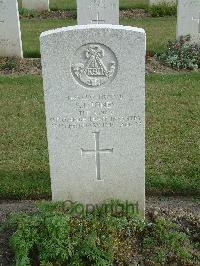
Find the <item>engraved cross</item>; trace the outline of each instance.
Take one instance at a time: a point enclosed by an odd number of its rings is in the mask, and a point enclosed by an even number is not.
[[[91,23],[94,24],[101,24],[105,23],[105,20],[100,20],[100,16],[98,11],[96,20],[91,20]]]
[[[93,150],[87,150],[81,149],[81,153],[82,155],[84,154],[88,155],[87,154],[91,155],[89,154],[93,154],[95,155],[96,165],[96,174],[97,180],[103,180],[101,179],[100,166],[100,154],[103,153],[113,153],[113,148],[111,149],[100,149],[99,140],[100,132],[93,132],[95,139],[95,149]]]
[[[194,21],[197,21],[199,27],[198,31],[200,34],[200,11],[199,13],[199,18],[192,17],[193,22]]]

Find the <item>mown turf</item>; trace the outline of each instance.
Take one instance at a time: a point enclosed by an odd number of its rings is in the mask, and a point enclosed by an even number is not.
[[[24,57],[32,57],[30,58],[36,57],[40,57],[40,47],[39,38],[41,33],[48,30],[52,29],[74,25],[76,24],[75,20],[66,20],[60,19],[61,20],[56,19],[54,20],[46,19],[48,20],[31,19],[33,20],[22,19],[21,21],[22,39],[23,47]]]
[[[164,17],[162,18],[156,18],[134,19],[124,19],[119,22],[123,25],[129,25],[144,28],[147,34],[147,50],[159,53],[165,50],[167,44],[169,40],[175,40],[176,22],[176,17]],[[74,25],[76,24],[76,20],[70,20],[56,19],[52,20],[48,19],[43,20],[35,19],[30,20],[26,19],[21,19],[22,39],[23,43],[24,57],[40,57],[39,37],[42,32],[50,29],[54,29],[60,27],[64,27]]]
[[[200,78],[199,72],[195,74],[163,76],[149,76],[147,79],[147,91],[146,112],[147,116],[146,133],[146,152],[147,188],[159,189],[160,191],[167,190],[176,194],[182,192],[186,194],[200,193],[200,154],[199,150],[200,144],[200,92],[199,88]]]
[[[189,194],[194,195],[200,194],[200,159],[199,155],[200,137],[199,128],[200,106],[200,93],[199,89],[200,75],[195,73],[186,75],[147,76],[147,83],[146,110],[147,117],[146,126],[146,182],[147,191],[152,190],[161,194],[162,192]],[[41,77],[33,76],[26,76],[16,77],[6,76],[0,78],[1,115],[0,156],[1,160],[0,171],[0,199],[19,199],[47,197],[51,195],[50,188],[49,170],[44,110],[42,86],[42,81]]]
[[[176,17],[170,16],[168,17],[153,18],[133,19],[128,19],[128,18],[121,20],[121,24],[124,25],[142,28],[144,29],[146,33],[147,43],[147,51],[151,51],[154,53],[161,53],[165,51],[169,40],[175,40],[176,36]]]
[[[42,87],[42,80],[38,77],[17,77],[13,78],[4,76],[0,78],[0,93],[1,103],[0,101],[1,111],[0,117],[1,123],[1,149],[0,156],[1,160],[0,175],[0,198],[20,198],[45,196],[49,195],[50,188],[49,175],[47,145],[46,139],[45,122]]]

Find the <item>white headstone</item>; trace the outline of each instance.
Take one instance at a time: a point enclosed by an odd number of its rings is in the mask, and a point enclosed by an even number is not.
[[[20,26],[18,8],[18,4],[17,0],[0,0],[0,56],[3,57],[23,57]]]
[[[191,41],[200,43],[200,0],[179,0],[178,5],[177,24],[177,38],[178,40],[181,36],[185,36],[189,34],[191,37]]]
[[[139,209],[144,213],[144,199],[145,187],[144,180],[145,158],[145,47],[145,33],[143,29],[113,25],[84,25],[58,29],[41,33],[41,51],[43,72],[47,130],[53,200],[60,201],[66,200],[77,201],[87,204],[96,204],[109,199],[118,199],[131,201],[139,204]]]
[[[22,0],[22,7],[29,10],[44,11],[48,11],[49,9],[49,0]]]
[[[157,5],[165,3],[165,4],[169,4],[173,5],[177,3],[177,0],[149,0],[150,5]]]
[[[119,0],[77,0],[77,20],[79,25],[94,24],[109,24],[118,25],[119,23]]]

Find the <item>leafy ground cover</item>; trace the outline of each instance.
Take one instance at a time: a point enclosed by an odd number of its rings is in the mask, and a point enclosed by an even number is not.
[[[137,265],[141,263],[145,265],[197,265],[200,255],[199,248],[195,240],[191,238],[188,231],[168,219],[167,220],[158,216],[154,216],[144,221],[135,214],[132,209],[125,208],[123,202],[114,201],[106,204],[92,212],[86,211],[83,205],[78,203],[68,206],[64,203],[39,203],[39,211],[31,215],[21,214],[13,217],[9,225],[14,233],[11,239],[11,245],[15,253],[16,265],[22,266],[33,265],[80,265],[84,266],[89,265],[113,265],[113,261],[117,265]]]
[[[168,47],[168,48],[165,53],[161,54],[158,58],[164,64],[168,66],[178,70],[183,69],[198,70],[200,67],[200,45],[192,43],[191,44],[190,35],[186,35],[188,36],[183,36],[177,41],[173,42],[169,42]]]
[[[68,257],[69,263],[75,259],[84,260],[89,266],[92,259],[96,258],[100,260],[103,254],[108,254],[105,249],[111,251],[110,256],[117,263],[113,265],[176,265],[195,266],[199,265],[198,260],[200,249],[199,243],[200,235],[200,223],[199,221],[200,207],[197,199],[185,197],[152,197],[146,197],[146,215],[145,222],[134,216],[133,209],[133,205],[121,204],[116,201],[112,201],[110,205],[104,203],[101,209],[103,211],[88,212],[83,205],[77,204],[52,204],[45,202],[21,201],[8,202],[6,201],[0,203],[0,265],[6,266],[15,265],[21,266],[24,264],[16,264],[15,257],[18,261],[26,256],[28,249],[32,251],[28,256],[32,263],[35,258],[35,265],[39,265],[39,261],[46,259],[51,256],[50,260],[55,257],[55,251],[57,254],[56,259],[60,261],[64,258]],[[47,241],[52,251],[51,243],[54,248],[51,255],[46,248],[40,249]],[[99,240],[109,239],[112,243],[114,239],[114,244],[108,247],[106,240],[104,245]],[[10,220],[9,218],[11,213],[15,213],[14,217]],[[85,242],[89,250],[82,247]],[[11,242],[15,252],[11,248],[10,244]],[[12,241],[9,241],[13,234]],[[67,232],[67,234],[62,234],[62,232]],[[102,257],[106,260],[106,255]],[[69,233],[73,231],[73,235]],[[74,265],[82,265],[78,263]],[[100,265],[108,265],[105,263]],[[99,218],[98,213],[101,214]]]
[[[200,78],[199,73],[194,73],[190,74],[166,75],[151,75],[147,77],[146,110],[146,187],[148,192],[176,194],[195,195],[200,194],[200,178],[199,139],[200,95],[199,86]],[[0,149],[1,164],[0,169],[0,199],[48,198],[51,194],[50,189],[49,171],[45,121],[42,85],[42,80],[40,76],[27,76],[6,76],[0,77],[1,112],[0,117],[1,122]]]
[[[156,53],[160,53],[166,50],[166,47],[169,40],[175,40],[176,22],[176,17],[163,17],[161,18],[154,18],[132,19],[128,18],[122,19],[120,23],[123,25],[127,25],[132,26],[144,28],[146,32],[147,36],[147,50]],[[76,24],[76,20],[72,19],[46,19],[42,20],[38,19],[21,19],[22,39],[23,43],[24,57],[40,57],[39,38],[40,34],[44,31],[61,27],[70,26]],[[155,31],[156,33],[156,39],[155,36]]]

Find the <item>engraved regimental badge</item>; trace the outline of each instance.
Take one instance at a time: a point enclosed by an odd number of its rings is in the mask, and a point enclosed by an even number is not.
[[[101,87],[101,86],[111,82],[115,78],[117,71],[118,66],[116,57],[114,53],[107,46],[100,44],[88,44],[81,47],[76,51],[71,68],[72,74],[76,81],[83,86],[87,88],[96,89]]]

